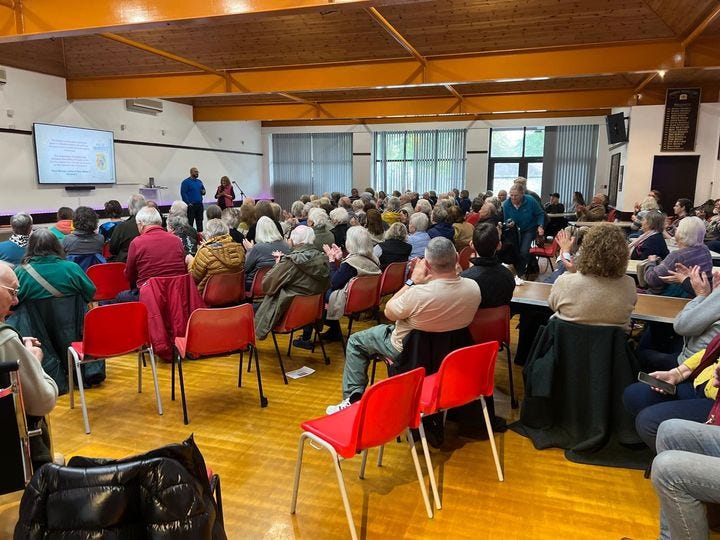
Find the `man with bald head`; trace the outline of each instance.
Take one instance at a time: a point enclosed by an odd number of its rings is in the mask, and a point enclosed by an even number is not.
[[[50,413],[55,406],[58,394],[58,389],[54,380],[43,371],[42,364],[43,354],[38,340],[31,337],[22,338],[15,329],[4,322],[11,310],[18,302],[17,294],[19,286],[18,280],[10,265],[0,262],[0,360],[5,361],[19,360],[19,375],[22,386],[22,392],[26,414],[32,416],[44,416]]]

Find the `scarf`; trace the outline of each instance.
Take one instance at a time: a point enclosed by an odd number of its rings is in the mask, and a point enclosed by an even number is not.
[[[655,234],[660,234],[659,231],[651,230],[644,233],[640,236],[636,238],[630,243],[628,247],[630,256],[637,245],[641,245],[646,239]]]
[[[11,242],[22,248],[26,248],[28,243],[29,235],[26,235],[12,234],[9,240]]]

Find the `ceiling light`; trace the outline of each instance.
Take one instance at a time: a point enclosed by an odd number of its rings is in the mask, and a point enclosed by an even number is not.
[[[664,78],[664,77],[667,72],[667,70],[661,69],[662,70],[658,70],[657,73],[660,77],[660,78]]]

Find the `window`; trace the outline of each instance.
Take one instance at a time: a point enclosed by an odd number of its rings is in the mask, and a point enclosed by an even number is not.
[[[302,194],[319,194],[336,191],[349,194],[352,182],[352,133],[312,133],[310,134],[272,134],[272,161],[273,193],[277,202],[285,208],[289,208],[293,201],[298,200]]]
[[[496,193],[501,190],[509,190],[517,176],[527,177],[529,190],[540,193],[542,184],[544,143],[545,131],[542,127],[527,127],[525,128],[495,128],[491,130],[490,153],[488,176],[488,187]]]
[[[432,190],[439,192],[446,192],[456,187],[462,189],[465,185],[465,160],[466,130],[434,130],[427,131],[376,132],[374,136],[374,189],[387,192],[411,190],[421,193]]]

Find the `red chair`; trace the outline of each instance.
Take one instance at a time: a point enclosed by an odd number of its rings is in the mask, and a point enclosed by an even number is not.
[[[531,248],[529,251],[530,255],[533,255],[542,258],[546,259],[547,263],[552,271],[554,268],[552,260],[556,257],[559,247],[558,241],[554,238],[550,245],[541,248],[539,247]]]
[[[106,300],[114,299],[120,291],[130,290],[130,285],[125,275],[125,263],[119,262],[92,265],[87,270],[87,275],[96,287],[96,292],[93,298],[95,302]]]
[[[493,341],[463,348],[452,352],[445,357],[437,373],[425,377],[422,388],[420,403],[422,415],[430,415],[443,411],[446,418],[448,409],[461,406],[480,399],[486,426],[499,481],[503,481],[504,477],[497,451],[492,426],[484,397],[492,396],[494,384],[494,370],[498,349],[498,343]],[[430,478],[431,487],[437,508],[441,509],[441,504],[424,429],[421,421],[419,428],[423,449]]]
[[[473,320],[468,328],[472,336],[473,340],[476,344],[483,343],[490,341],[497,341],[501,350],[505,350],[507,354],[507,361],[511,407],[518,408],[518,401],[515,396],[514,389],[511,352],[510,345],[510,320],[511,316],[510,307],[506,305],[489,308],[479,308]]]
[[[368,448],[385,445],[404,432],[406,433],[428,517],[433,515],[411,430],[420,426],[419,401],[424,375],[424,368],[419,368],[382,381],[368,388],[360,400],[349,407],[331,415],[304,422],[301,426],[304,431],[300,437],[294,478],[291,513],[295,514],[305,440],[309,439],[314,448],[327,450],[332,458],[352,539],[358,539],[340,464],[341,459],[348,459],[362,451],[362,457],[359,476],[363,480]]]
[[[203,292],[203,300],[208,307],[225,307],[242,303],[245,297],[245,275],[243,270],[239,272],[214,274],[210,276],[205,284]]]
[[[102,255],[106,260],[110,259],[112,257],[112,253],[110,251],[109,246],[109,242],[106,242],[103,246]]]
[[[175,338],[171,380],[171,399],[175,401],[175,364],[177,360],[184,423],[189,424],[182,366],[182,360],[189,357],[196,358],[241,353],[238,374],[238,387],[241,387],[242,364],[244,351],[254,354],[261,408],[269,404],[263,393],[257,349],[255,345],[255,332],[252,306],[248,303],[243,305],[224,308],[201,308],[194,311],[189,318],[185,336]]]
[[[70,407],[74,409],[74,392],[73,363],[75,368],[80,395],[85,430],[86,434],[90,434],[90,429],[81,370],[83,364],[136,352],[138,353],[138,393],[142,392],[142,368],[145,358],[145,353],[149,354],[159,416],[163,414],[158,382],[156,363],[148,328],[148,313],[145,305],[139,302],[129,302],[97,307],[87,312],[84,321],[83,342],[72,342],[68,349],[68,372]]]
[[[388,265],[381,274],[377,304],[376,317],[379,324],[380,320],[380,306],[384,297],[395,293],[403,287],[406,278],[405,277],[407,262],[396,262]]]
[[[261,267],[257,269],[253,277],[252,284],[250,290],[246,293],[246,297],[250,299],[251,302],[261,301],[264,297],[264,291],[263,293],[262,283],[265,276],[269,271],[273,267],[271,266],[267,267]]]
[[[294,296],[290,305],[280,321],[274,326],[271,332],[284,382],[288,384],[287,378],[281,354],[277,343],[276,334],[290,334],[287,354],[290,358],[294,330],[295,331],[309,325],[315,326],[315,335],[319,341],[322,351],[325,364],[329,365],[330,361],[326,354],[320,333],[318,330],[318,323],[322,320],[324,300],[322,294],[302,296]]]
[[[349,284],[344,314],[349,319],[347,333],[349,339],[353,322],[363,312],[374,310],[378,308],[378,293],[380,285],[381,274],[369,275],[352,278]],[[346,340],[342,333],[342,328],[340,331],[343,348],[344,351],[346,347]]]
[[[470,244],[460,251],[459,256],[459,264],[462,270],[467,270],[470,265],[470,259],[474,253],[474,249]]]

